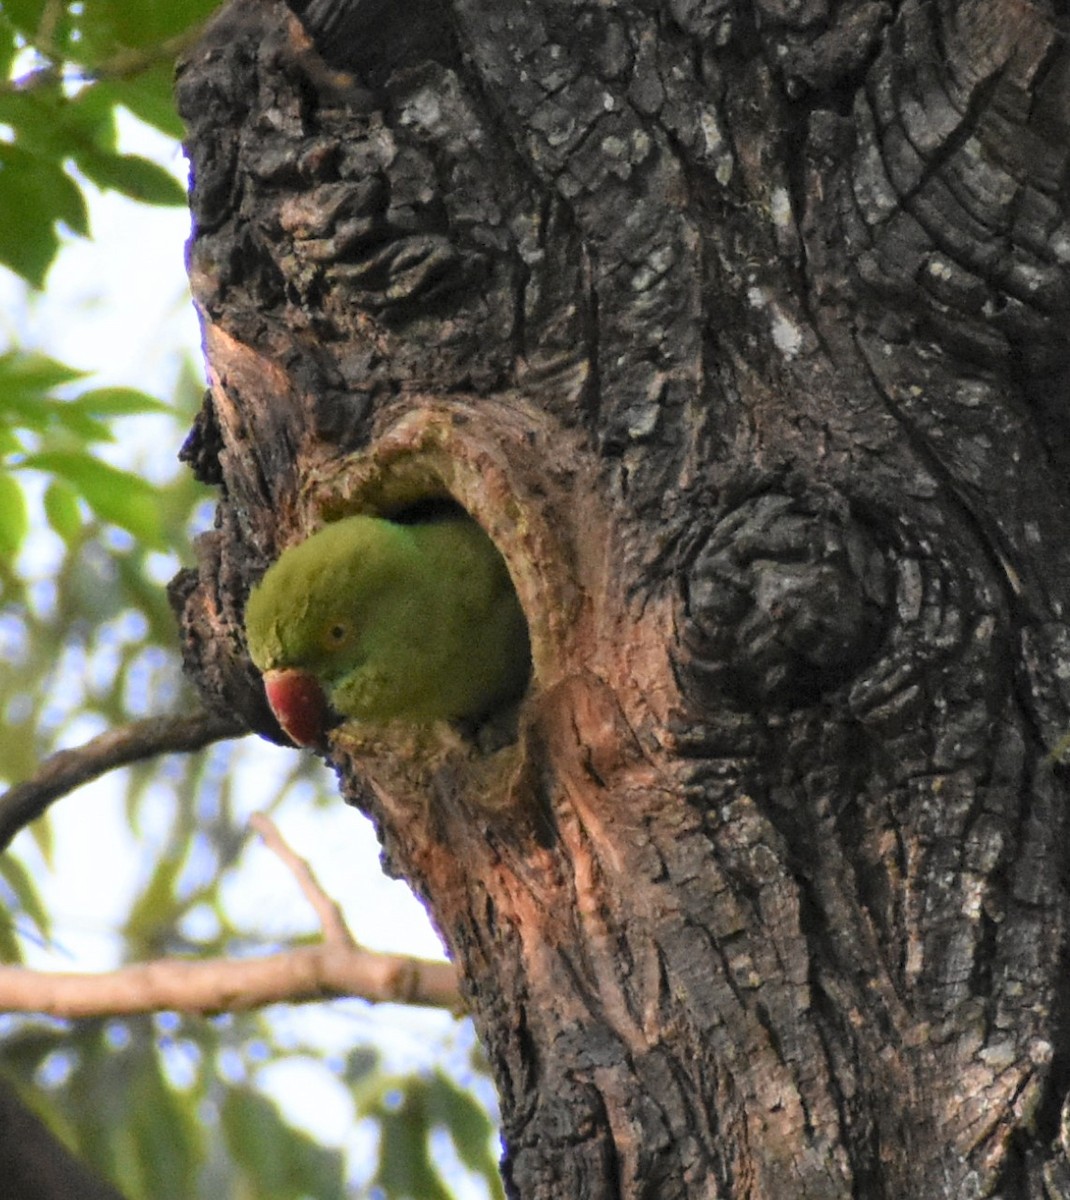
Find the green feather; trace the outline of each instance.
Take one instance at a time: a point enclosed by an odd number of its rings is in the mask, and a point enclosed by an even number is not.
[[[502,557],[477,523],[462,514],[407,525],[359,514],[330,524],[302,543],[285,551],[250,595],[244,619],[250,655],[260,671],[294,668],[311,674],[320,682],[333,708],[343,716],[369,721],[401,719],[420,721],[483,716],[519,696],[527,682],[530,660],[526,623]]]

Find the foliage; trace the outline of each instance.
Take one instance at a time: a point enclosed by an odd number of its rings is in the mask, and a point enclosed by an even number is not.
[[[155,1018],[82,1022],[76,1034],[57,1023],[24,1022],[3,1041],[5,1069],[17,1079],[36,1079],[35,1107],[85,1160],[115,1182],[130,1200],[188,1200],[195,1196],[261,1200],[340,1200],[350,1193],[344,1154],[289,1123],[277,1104],[257,1085],[260,1077],[278,1063],[297,1062],[315,1053],[314,1048],[281,1041],[270,1017],[260,1014],[192,1021],[165,1014]],[[377,1052],[362,1048],[329,1066],[337,1082],[355,1096],[354,1117],[372,1122],[378,1131],[379,1153],[367,1193],[400,1200],[450,1200],[452,1194],[435,1159],[443,1137],[450,1141],[454,1157],[485,1183],[488,1197],[503,1195],[491,1148],[492,1123],[471,1094],[443,1071],[395,1076],[384,1072]]]
[[[80,4],[44,0],[5,0],[0,7],[0,68],[10,81],[0,91],[0,125],[10,128],[10,137],[0,140],[0,209],[6,216],[0,227],[0,262],[40,288],[60,245],[60,225],[81,236],[88,233],[87,205],[78,176],[146,203],[183,204],[183,189],[165,169],[143,157],[121,153],[117,146],[116,107],[121,104],[143,120],[178,138],[182,132],[170,101],[170,81],[175,48],[168,40],[190,30],[215,7],[215,0],[180,0],[164,5],[151,0],[87,0]]]
[[[84,371],[23,346],[0,347],[0,662],[0,779],[24,779],[53,749],[139,716],[179,711],[193,703],[181,681],[174,627],[163,590],[211,496],[182,470],[150,485],[131,449],[139,422],[155,422],[152,440],[177,447],[201,397],[195,369],[187,367],[168,401],[133,388],[96,386]],[[134,1200],[223,1195],[271,1200],[344,1196],[351,1164],[343,1152],[295,1126],[271,1096],[270,1073],[289,1062],[311,1059],[351,1096],[353,1119],[378,1145],[367,1183],[374,1196],[427,1198],[450,1195],[439,1161],[445,1137],[451,1159],[499,1196],[491,1122],[464,1083],[482,1078],[478,1059],[407,1075],[390,1071],[379,1053],[362,1046],[338,1061],[322,1061],[322,1048],[287,1035],[275,1012],[207,1020],[169,1016],[60,1022],[28,1017],[0,1016],[0,1067],[55,1130]],[[117,116],[121,107],[174,138],[181,132],[169,95],[175,53],[214,6],[214,0],[0,0],[0,265],[40,290],[65,239],[88,237],[91,184],[145,204],[183,204],[184,191],[167,169],[120,148]],[[270,938],[232,917],[226,889],[241,886],[249,843],[231,746],[147,765],[123,773],[125,815],[138,841],[139,881],[123,920],[121,958],[134,961],[165,955],[229,955],[263,951]],[[15,963],[64,936],[44,882],[62,807],[0,859],[0,959]],[[293,793],[312,794],[310,763],[297,758],[260,807],[275,809]]]
[[[358,1091],[358,1112],[377,1121],[381,1129],[379,1165],[373,1182],[388,1196],[410,1197],[414,1200],[449,1200],[450,1194],[432,1158],[432,1134],[437,1128],[447,1132],[466,1168],[483,1176],[492,1185],[493,1195],[503,1195],[494,1160],[489,1151],[493,1128],[486,1113],[467,1092],[440,1070],[425,1078],[417,1076],[393,1077],[371,1074],[368,1083]]]
[[[104,424],[101,418],[162,410],[188,418],[196,390],[189,374],[182,381],[173,408],[128,389],[98,389],[65,402],[50,395],[46,380],[80,374],[42,357],[13,351],[0,356],[0,417],[17,414],[4,428],[19,441],[19,449],[1,458],[0,489],[8,501],[0,521],[5,547],[0,556],[0,648],[7,667],[0,677],[0,778],[22,779],[76,727],[95,731],[140,716],[171,710],[183,699],[175,653],[175,628],[161,584],[174,563],[173,552],[187,541],[190,521],[205,492],[182,471],[155,488],[134,472],[117,468],[93,456],[95,444],[114,439],[116,423]],[[43,937],[42,904],[12,855],[0,858],[0,873]],[[152,773],[148,768],[135,776],[127,803],[132,819]],[[10,927],[0,924],[0,953],[17,961],[20,949]],[[43,850],[48,848],[48,823],[38,823],[33,830]],[[202,764],[193,758],[185,769],[191,787]],[[18,558],[32,524],[35,528],[30,554]],[[46,543],[41,532],[46,522],[56,536]]]

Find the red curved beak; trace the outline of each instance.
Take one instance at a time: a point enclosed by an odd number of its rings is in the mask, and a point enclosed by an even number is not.
[[[264,671],[263,680],[268,703],[285,733],[299,746],[321,747],[325,745],[329,708],[325,694],[318,680],[309,673],[295,668]]]

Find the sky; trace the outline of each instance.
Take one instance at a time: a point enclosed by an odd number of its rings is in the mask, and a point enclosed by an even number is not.
[[[185,283],[183,249],[190,225],[186,210],[148,207],[87,187],[93,240],[70,239],[50,273],[45,294],[30,299],[21,285],[0,268],[0,341],[40,350],[74,366],[95,372],[93,385],[130,385],[164,397],[171,395],[185,356],[192,354],[200,365],[199,329]],[[51,870],[22,833],[18,852],[38,880],[56,926],[54,945],[29,947],[28,965],[56,970],[105,970],[116,964],[120,942],[114,932],[138,886],[144,856],[128,826],[116,779],[107,777],[60,801],[54,808],[55,854]],[[404,883],[384,877],[371,824],[345,805],[313,805],[308,788],[297,787],[274,818],[287,842],[309,861],[325,889],[341,906],[359,943],[372,948],[441,959],[442,949],[425,912]],[[377,1041],[389,1070],[404,1071],[430,1067],[440,1052],[461,1062],[472,1036],[444,1013],[393,1006],[352,1004],[295,1008],[278,1017],[300,1039],[322,1044],[325,1055],[344,1051],[366,1037]],[[228,910],[239,925],[262,930],[265,943],[315,930],[315,920],[284,866],[262,845],[249,850],[247,867],[224,894]],[[366,1133],[354,1128],[351,1103],[314,1063],[291,1062],[276,1071],[270,1088],[294,1122],[308,1127],[311,1110],[318,1135],[348,1146],[356,1159],[369,1157]],[[149,417],[126,422],[121,444],[108,455],[118,464],[160,479],[171,473],[179,446],[171,420]],[[250,738],[238,755],[235,792],[244,811],[255,812],[259,801],[292,766],[293,752]],[[122,149],[158,159],[184,179],[185,163],[170,141],[129,118],[121,123]],[[485,1187],[453,1172],[458,1195],[466,1200],[486,1195]],[[47,560],[50,534],[40,531],[31,542],[31,552]],[[177,569],[178,561],[160,562],[161,582]],[[333,777],[322,771],[323,788],[333,791]],[[151,826],[140,835],[152,841]]]

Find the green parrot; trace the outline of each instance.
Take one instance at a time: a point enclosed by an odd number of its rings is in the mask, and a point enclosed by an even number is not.
[[[267,699],[282,728],[298,745],[323,745],[333,716],[372,722],[478,718],[517,698],[526,685],[530,667],[528,628],[502,557],[479,525],[464,513],[450,513],[409,524],[360,514],[336,521],[282,554],[250,594],[244,617],[250,657],[263,675]]]

